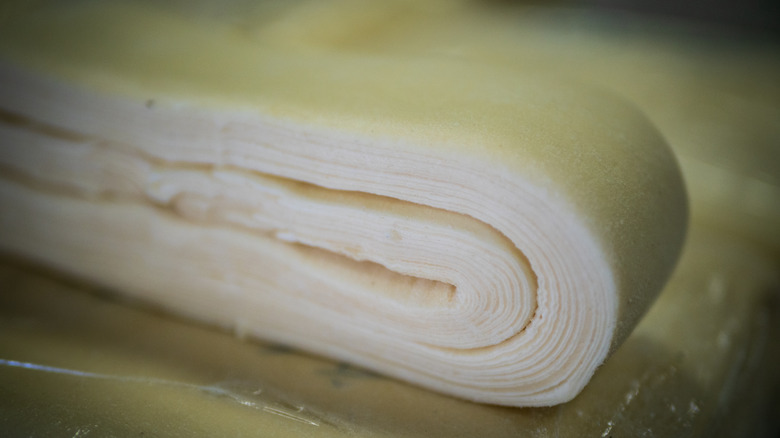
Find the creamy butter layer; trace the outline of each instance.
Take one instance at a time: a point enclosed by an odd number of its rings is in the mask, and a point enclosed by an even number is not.
[[[0,78],[2,193],[0,220],[6,231],[0,247],[120,289],[175,311],[262,337],[293,343],[321,354],[346,359],[439,391],[479,401],[510,405],[547,405],[569,400],[579,392],[602,361],[625,338],[665,282],[677,258],[685,231],[686,200],[675,158],[643,115],[611,95],[510,70],[427,57],[372,54],[364,51],[285,47],[273,38],[255,38],[238,31],[227,17],[196,19],[166,7],[126,2],[87,2],[22,11],[2,32]]]

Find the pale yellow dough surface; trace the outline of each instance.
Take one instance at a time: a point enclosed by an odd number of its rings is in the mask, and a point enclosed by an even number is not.
[[[597,367],[628,335],[664,285],[677,259],[687,227],[686,195],[675,158],[654,126],[628,102],[585,85],[547,78],[543,69],[470,62],[418,51],[419,46],[354,18],[350,2],[332,2],[322,18],[312,2],[258,10],[237,4],[213,13],[198,13],[198,7],[114,1],[8,5],[0,36],[0,137],[5,175],[0,185],[1,248],[118,289],[176,312],[362,365],[444,393],[482,402],[509,405],[552,405],[572,399],[584,387]],[[380,23],[393,16],[410,26],[437,8],[446,13],[451,6],[400,4],[363,11]],[[294,35],[316,35],[319,28],[327,35],[309,40]]]

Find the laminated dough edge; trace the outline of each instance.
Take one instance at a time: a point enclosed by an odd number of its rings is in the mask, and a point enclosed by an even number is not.
[[[285,52],[236,36],[221,22],[194,25],[147,7],[106,3],[56,16],[59,11],[45,11],[17,20],[3,31],[2,54],[25,67],[3,64],[0,101],[3,111],[103,139],[111,139],[164,160],[228,164],[343,191],[364,191],[465,214],[497,228],[525,253],[543,288],[548,266],[557,267],[545,257],[568,257],[577,251],[575,266],[586,280],[602,286],[592,293],[604,300],[607,326],[599,346],[589,353],[589,366],[570,372],[578,376],[574,384],[561,384],[553,395],[526,399],[521,404],[554,404],[574,397],[602,361],[628,334],[660,290],[675,263],[684,237],[687,211],[684,189],[675,159],[659,135],[635,109],[608,95],[535,77],[518,78],[517,73],[436,59],[355,56],[349,53]],[[304,126],[303,139],[318,139],[320,149],[302,144],[301,151],[323,157],[339,152],[369,180],[355,181],[333,175],[346,168],[336,166],[319,172],[263,162],[270,154],[251,137],[272,126],[287,136]],[[464,394],[405,374],[403,378],[467,398],[499,404],[517,404],[518,396]],[[177,127],[194,131],[200,144],[176,145]],[[524,252],[528,246],[538,245],[537,234],[553,241],[554,252]],[[432,175],[443,182],[441,193],[427,193],[425,183]],[[149,49],[162,37],[171,44],[159,53]],[[523,217],[526,205],[542,215],[534,220]],[[400,375],[373,363],[363,363],[393,375]],[[26,67],[45,72],[42,76],[25,72]],[[150,129],[137,133],[138,122]],[[588,315],[587,302],[578,312]],[[487,193],[472,189],[479,186],[490,189]],[[422,165],[409,165],[422,156]],[[348,153],[359,150],[363,158]],[[415,189],[410,180],[423,184]]]

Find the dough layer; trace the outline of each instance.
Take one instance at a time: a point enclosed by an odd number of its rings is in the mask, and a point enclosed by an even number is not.
[[[1,33],[0,98],[3,178],[0,220],[7,232],[0,242],[2,249],[82,275],[177,312],[358,363],[427,387],[469,399],[505,405],[549,405],[569,400],[581,390],[597,367],[628,334],[664,284],[679,254],[687,219],[685,194],[675,159],[656,130],[633,107],[608,94],[540,76],[427,56],[369,54],[351,49],[325,50],[307,44],[291,49],[272,37],[256,39],[237,31],[225,17],[196,19],[169,8],[129,2],[86,2],[22,11]]]

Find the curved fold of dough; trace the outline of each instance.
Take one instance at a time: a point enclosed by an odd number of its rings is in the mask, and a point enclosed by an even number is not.
[[[630,106],[597,91],[500,70],[430,59],[400,59],[304,51],[291,53],[268,49],[224,31],[221,26],[197,27],[148,7],[110,4],[77,8],[62,20],[38,15],[33,26],[18,25],[1,49],[26,67],[3,64],[0,74],[2,165],[31,187],[30,180],[75,189],[76,195],[57,196],[3,183],[0,219],[6,228],[20,230],[0,240],[2,247],[112,283],[111,271],[89,263],[98,253],[129,261],[132,245],[147,245],[150,253],[175,254],[174,248],[187,248],[178,264],[200,260],[247,280],[223,279],[194,299],[174,282],[160,297],[140,292],[148,279],[127,280],[122,288],[177,311],[176,301],[191,300],[186,313],[227,325],[234,323],[223,309],[242,304],[263,317],[249,318],[247,330],[366,366],[436,390],[474,400],[505,405],[550,405],[574,398],[609,353],[624,339],[663,285],[676,260],[685,233],[686,201],[676,161],[656,131]],[[54,247],[61,237],[28,224],[44,214],[49,226],[64,233],[81,222],[128,237],[126,246],[102,243],[100,234],[76,242],[69,261],[47,251],[47,242]],[[228,255],[216,262],[207,253],[238,254],[240,245],[251,245],[251,264]],[[233,299],[227,289],[251,282],[256,287]],[[146,265],[143,276],[165,277],[162,267]],[[27,67],[56,72],[67,80],[27,72]],[[133,25],[146,30],[129,41],[126,33]],[[213,248],[182,244],[207,239]],[[207,67],[192,69],[205,56],[212,58]],[[35,35],[35,26],[47,26],[47,35]],[[18,239],[42,242],[27,249]],[[162,34],[170,46],[157,47]],[[87,38],[100,30],[100,40]]]

